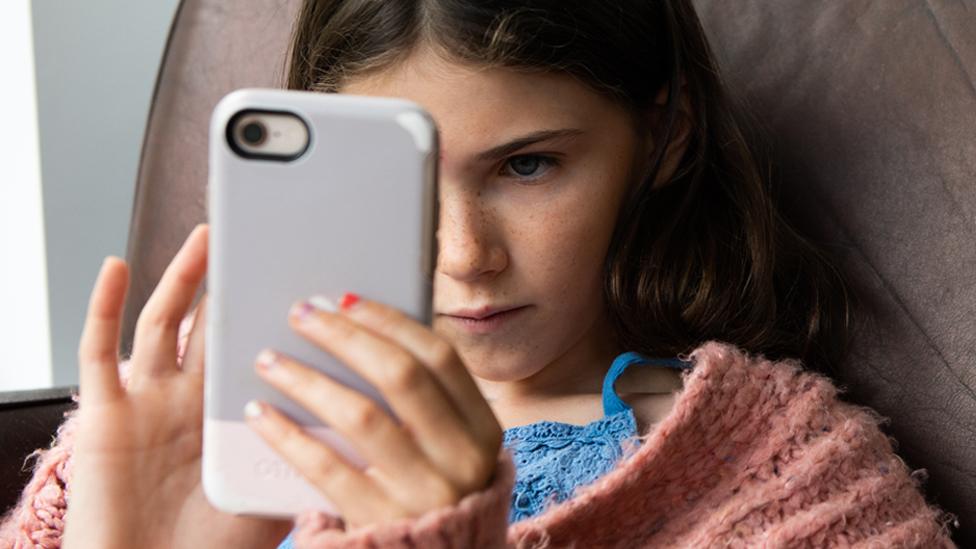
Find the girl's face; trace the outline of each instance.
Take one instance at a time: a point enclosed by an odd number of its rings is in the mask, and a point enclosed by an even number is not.
[[[602,290],[604,261],[622,197],[649,155],[627,111],[565,74],[520,73],[510,69],[474,67],[445,60],[427,48],[419,48],[395,68],[352,79],[339,91],[351,94],[402,97],[423,105],[434,118],[440,134],[440,215],[438,235],[439,252],[434,284],[434,330],[451,341],[489,399],[540,393],[600,392],[600,381],[617,349],[605,312]],[[511,311],[483,320],[471,320],[496,310]]]

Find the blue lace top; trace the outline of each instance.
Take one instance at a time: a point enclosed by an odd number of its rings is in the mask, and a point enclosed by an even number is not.
[[[637,434],[636,420],[632,408],[619,398],[614,388],[617,379],[631,364],[646,363],[676,368],[691,368],[691,363],[673,359],[650,359],[632,351],[616,357],[603,381],[602,398],[604,417],[585,425],[577,425],[559,422],[543,421],[507,429],[504,434],[504,446],[512,451],[516,472],[509,517],[511,523],[539,514],[550,505],[564,501],[572,496],[576,488],[589,484],[611,470],[623,454],[622,441]]]
[[[550,505],[561,502],[571,497],[577,488],[591,483],[610,471],[623,454],[622,441],[637,434],[636,420],[631,407],[617,396],[614,386],[616,380],[629,366],[639,363],[683,369],[692,368],[692,363],[676,359],[649,358],[634,352],[628,352],[616,356],[603,380],[602,391],[603,417],[584,426],[547,420],[510,428],[504,431],[503,445],[512,452],[516,473],[509,515],[509,524],[541,513]],[[292,533],[277,548],[292,549]]]

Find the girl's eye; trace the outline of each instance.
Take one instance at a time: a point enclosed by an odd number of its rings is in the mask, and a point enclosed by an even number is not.
[[[519,179],[528,180],[538,179],[547,173],[549,169],[558,163],[556,159],[548,156],[533,154],[526,154],[528,155],[513,156],[506,161],[506,167],[510,169],[508,173]]]

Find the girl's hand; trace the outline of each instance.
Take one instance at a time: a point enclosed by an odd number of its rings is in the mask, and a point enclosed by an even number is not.
[[[248,423],[287,461],[336,505],[348,529],[418,516],[430,510],[455,504],[468,494],[485,488],[493,474],[503,436],[499,422],[451,345],[423,325],[392,308],[347,293],[335,313],[299,302],[292,309],[289,320],[293,329],[349,366],[381,392],[403,424],[399,424],[370,398],[289,357],[267,348],[257,356],[256,369],[265,380],[323,420],[352,443],[370,467],[360,470],[268,403],[248,403]]]
[[[122,308],[129,278],[125,263],[115,258],[106,258],[94,287],[79,347],[80,379],[80,403],[63,544],[66,548],[93,547],[187,548],[208,547],[274,547],[293,527],[290,521],[238,517],[212,508],[201,488],[201,466],[205,297],[201,299],[180,368],[177,359],[177,332],[207,268],[207,225],[196,227],[168,267],[138,319],[128,381],[124,387],[119,377],[117,352]]]

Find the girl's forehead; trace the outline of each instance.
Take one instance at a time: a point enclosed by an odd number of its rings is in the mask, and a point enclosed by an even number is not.
[[[347,93],[401,97],[416,101],[431,110],[445,114],[462,113],[469,115],[481,112],[489,116],[504,112],[549,115],[561,110],[572,114],[572,104],[583,107],[589,90],[567,75],[541,72],[528,73],[505,67],[487,67],[447,60],[422,48],[395,65],[360,76],[354,76],[342,86],[341,91]]]
[[[568,75],[557,73],[529,72],[503,67],[487,67],[446,60],[440,55],[421,48],[394,66],[350,79],[339,90],[343,93],[400,97],[416,102],[430,112],[441,134],[442,156],[465,156],[495,145],[513,137],[544,130],[571,128],[587,129],[599,126],[617,106]]]

